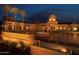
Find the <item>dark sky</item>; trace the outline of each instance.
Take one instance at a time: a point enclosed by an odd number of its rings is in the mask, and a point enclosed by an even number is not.
[[[26,21],[29,22],[46,22],[48,20],[48,16],[52,14],[56,15],[57,16],[57,20],[61,23],[70,23],[74,22],[79,23],[79,5],[77,4],[18,4],[14,5],[11,6],[14,6],[20,9],[26,10],[27,14],[28,13],[26,17],[25,18]],[[2,14],[3,16],[2,10],[0,5],[0,19],[2,19]],[[19,20],[19,18],[21,17],[17,16],[17,20]]]

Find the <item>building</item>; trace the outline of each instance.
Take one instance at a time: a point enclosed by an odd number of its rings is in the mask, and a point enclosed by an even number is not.
[[[50,15],[49,18],[49,20],[45,23],[30,23],[19,21],[17,22],[14,18],[7,16],[4,17],[3,26],[4,31],[9,31],[18,32],[22,32],[26,33],[31,32],[39,32],[44,31],[45,32],[58,31],[78,31],[79,29],[79,24],[59,24],[57,20],[55,19],[58,18],[54,15]]]
[[[9,8],[9,10],[6,8],[10,6],[6,6],[5,10],[4,8],[5,13],[4,14],[4,18],[3,22],[1,26],[4,32],[11,32],[9,33],[14,32],[16,32],[14,33],[19,35],[19,33],[36,34],[33,36],[36,37],[35,35],[40,35],[37,33],[41,32],[44,33],[44,32],[48,34],[48,40],[53,40],[62,42],[66,42],[69,43],[67,42],[72,43],[79,43],[79,24],[74,23],[72,24],[59,24],[57,20],[57,17],[54,15],[50,15],[47,22],[45,23],[32,23],[24,22],[24,18],[25,14],[24,13],[26,12],[23,11],[23,14],[21,10],[20,11],[16,11],[19,9],[13,7]],[[22,15],[22,19],[20,21],[16,21],[15,16],[16,18],[16,14],[20,12],[21,11],[20,15],[21,14]],[[8,16],[7,13],[9,13],[10,10],[13,14],[13,17]],[[40,37],[41,39],[42,41],[42,36]],[[47,36],[44,37],[47,38]]]
[[[68,32],[73,31],[78,31],[79,29],[79,24],[74,23],[72,24],[59,24],[57,20],[57,17],[54,15],[50,15],[47,22],[45,23],[30,23],[24,22],[24,18],[26,15],[27,14],[25,10],[22,10],[17,8],[10,5],[3,5],[4,18],[2,26],[4,31],[17,32],[23,32],[21,33],[25,32],[24,33],[32,32],[30,33],[35,32],[39,32],[44,31],[45,32],[58,31],[70,31]],[[16,18],[17,13],[18,14],[22,16],[22,19],[20,21],[16,21],[15,16]],[[11,13],[13,14],[13,17],[11,17],[6,14]]]

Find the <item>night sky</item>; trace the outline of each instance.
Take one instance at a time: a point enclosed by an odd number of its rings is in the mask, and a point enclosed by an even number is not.
[[[48,21],[48,19],[49,15],[53,14],[57,16],[57,21],[59,21],[59,23],[73,23],[74,22],[79,23],[79,5],[77,4],[72,4],[74,5],[70,4],[15,4],[17,5],[13,4],[15,5],[11,5],[14,6],[20,9],[26,10],[27,14],[25,18],[25,21],[28,22],[44,22]],[[2,20],[3,12],[2,11],[2,7],[1,9],[2,5],[0,5],[0,20]],[[16,19],[19,20],[20,20],[20,16],[18,14]],[[10,14],[9,16],[11,16]]]

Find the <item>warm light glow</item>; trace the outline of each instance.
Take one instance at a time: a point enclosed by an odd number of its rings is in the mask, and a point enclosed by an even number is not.
[[[62,29],[62,27],[59,28]]]
[[[49,19],[49,21],[56,21],[56,16],[55,15],[51,15]]]
[[[72,29],[77,30],[77,28],[75,27]]]
[[[26,29],[29,29],[29,27],[26,27]]]
[[[16,48],[17,47],[18,48],[22,46],[21,44],[17,44]]]
[[[20,34],[16,33],[4,32],[3,31],[3,35],[2,35],[4,40],[6,40],[18,43],[18,42],[22,41],[20,42],[24,42],[24,44],[29,45],[35,44],[34,43],[34,37],[31,35],[26,34],[22,34],[18,33]],[[20,46],[19,43],[18,46]]]
[[[55,21],[55,19],[51,19],[54,21]]]
[[[48,20],[50,21],[56,21],[56,20],[51,18],[51,19]]]
[[[61,50],[62,52],[66,52],[66,49],[62,48]]]
[[[58,30],[58,27],[55,27],[55,30]]]

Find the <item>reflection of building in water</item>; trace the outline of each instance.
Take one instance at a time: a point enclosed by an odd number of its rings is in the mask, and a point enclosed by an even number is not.
[[[59,30],[68,31],[77,31],[79,27],[78,25],[79,25],[79,24],[59,24],[58,23],[56,20],[56,16],[54,15],[50,15],[49,17],[49,21],[48,19],[47,23],[30,23],[19,21],[20,22],[15,21],[15,19],[11,17],[7,16],[4,17],[4,24],[3,24],[5,32],[6,31],[11,31],[20,32],[24,32],[29,33],[27,32],[32,32],[39,31],[37,32],[46,31],[44,32],[55,31]]]

